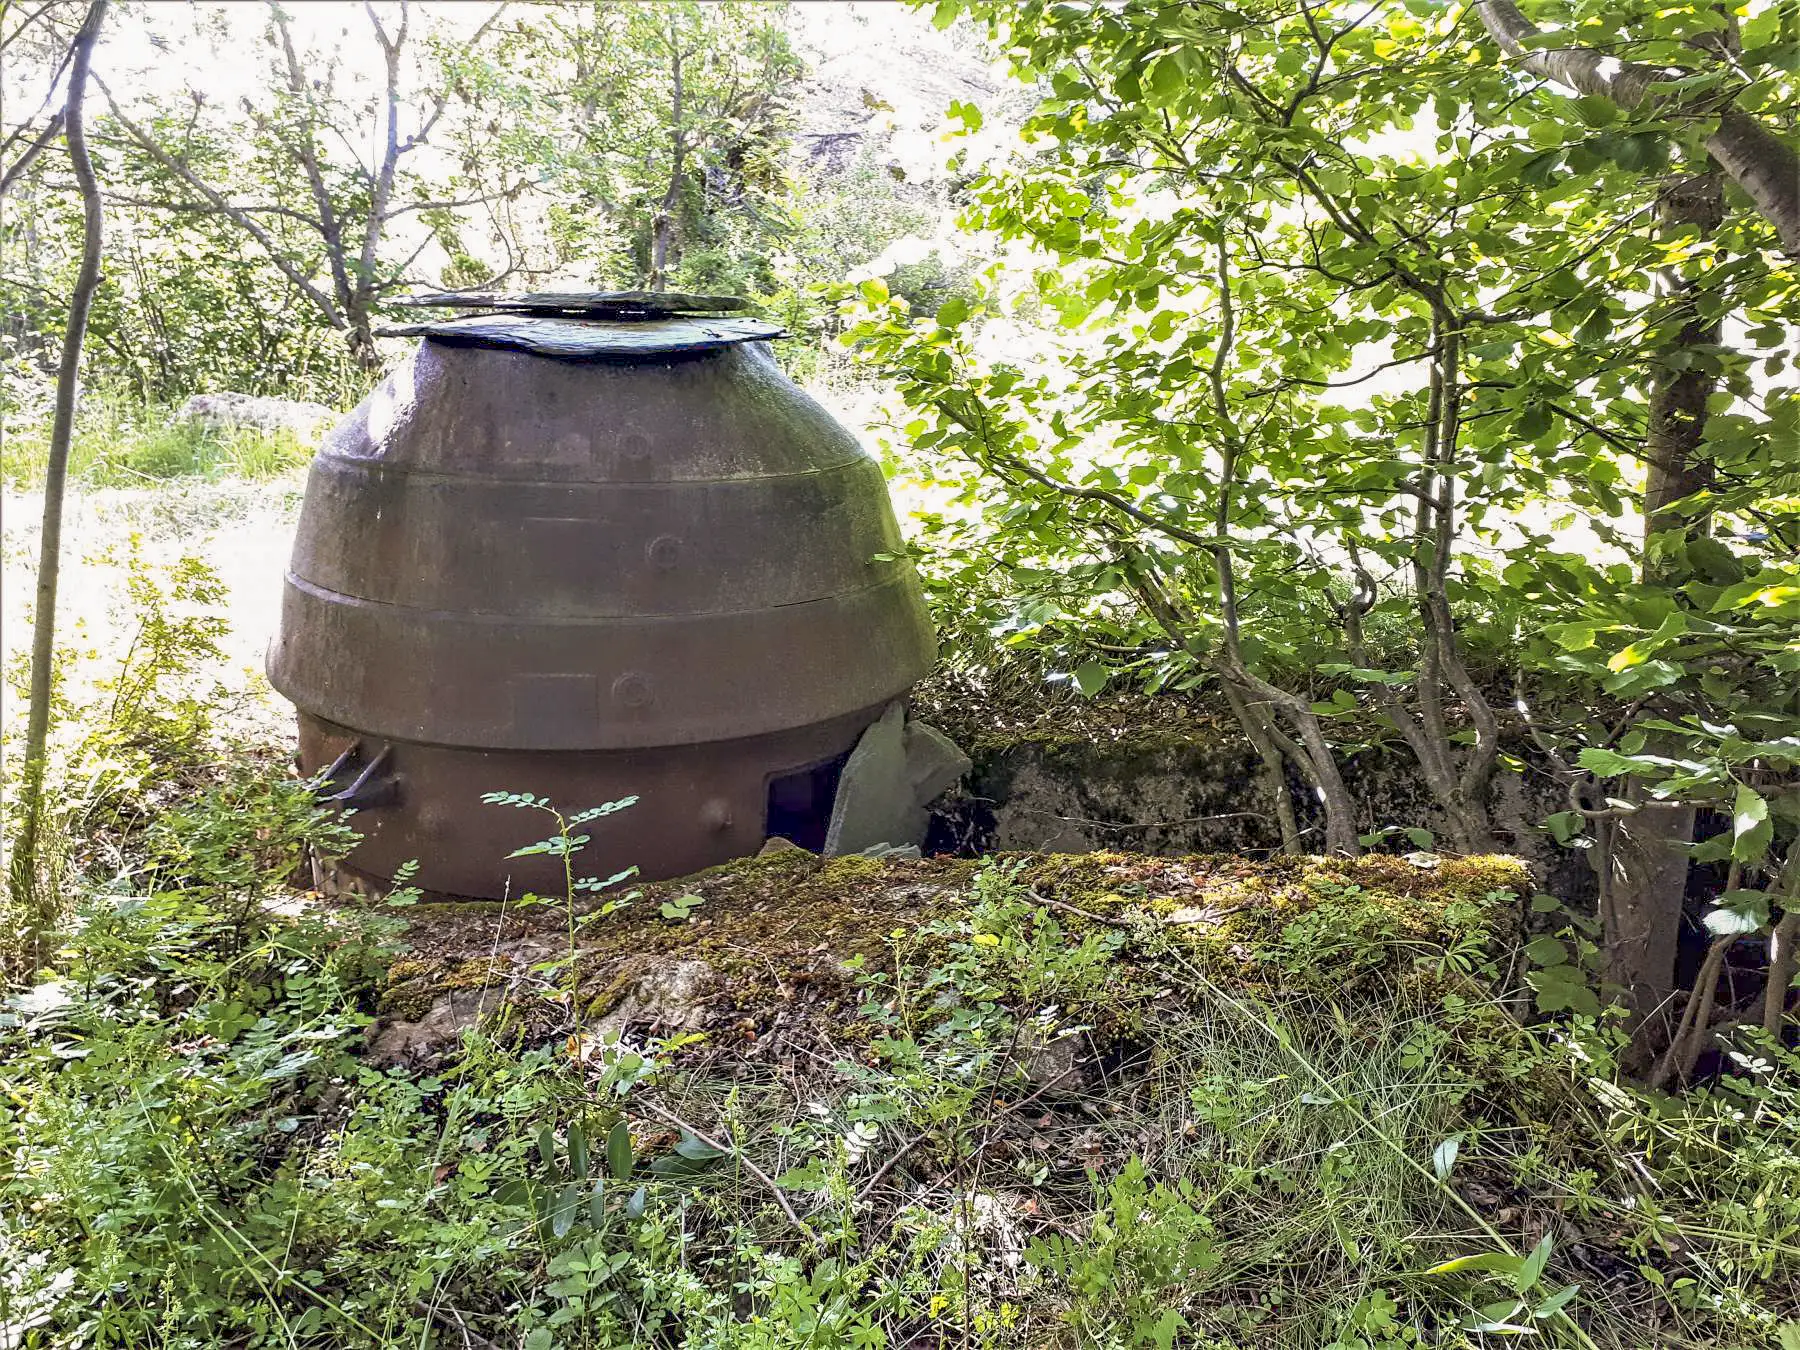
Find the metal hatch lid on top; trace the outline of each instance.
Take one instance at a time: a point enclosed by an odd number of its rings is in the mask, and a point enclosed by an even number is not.
[[[784,328],[764,320],[740,316],[720,317],[748,307],[740,297],[641,291],[516,293],[482,292],[412,296],[392,302],[398,306],[421,310],[484,311],[381,329],[380,336],[422,337],[444,344],[512,349],[561,360],[587,360],[696,353],[787,336]]]

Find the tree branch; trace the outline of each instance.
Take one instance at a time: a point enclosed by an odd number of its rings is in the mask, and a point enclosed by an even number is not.
[[[1628,112],[1655,105],[1693,117],[1719,117],[1718,128],[1706,139],[1706,149],[1721,169],[1741,187],[1776,231],[1788,253],[1800,254],[1800,154],[1758,119],[1731,104],[1716,112],[1704,105],[1655,93],[1653,85],[1681,73],[1664,71],[1580,47],[1543,46],[1543,34],[1511,0],[1476,0],[1474,7],[1485,29],[1498,45],[1527,71],[1584,95],[1606,98]]]
[[[252,236],[272,262],[301,293],[314,304],[333,327],[342,330],[347,327],[344,317],[331,297],[322,292],[298,266],[286,256],[275,239],[250,213],[228,201],[223,195],[206,183],[184,162],[169,154],[149,134],[126,115],[104,82],[95,76],[94,81],[106,98],[115,120],[129,133],[134,142],[160,166],[198,193],[218,211]]]
[[[0,176],[0,200],[4,199],[7,194],[41,153],[53,142],[63,129],[64,111],[58,110],[42,130],[19,156]]]

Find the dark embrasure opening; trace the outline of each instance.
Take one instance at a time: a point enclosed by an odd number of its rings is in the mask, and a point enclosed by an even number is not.
[[[771,779],[768,786],[765,837],[781,837],[814,852],[821,852],[824,847],[838,784],[850,754],[846,752],[824,762]]]

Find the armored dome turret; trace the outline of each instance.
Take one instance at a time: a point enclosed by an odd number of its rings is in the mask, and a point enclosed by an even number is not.
[[[731,298],[615,293],[425,298],[420,306],[483,309],[405,327],[421,344],[330,436],[313,463],[268,669],[272,684],[299,707],[301,769],[329,773],[335,798],[358,809],[353,867],[383,878],[416,859],[418,885],[451,895],[490,896],[561,885],[561,865],[505,856],[544,833],[543,822],[482,804],[483,792],[531,792],[570,812],[635,795],[632,808],[595,827],[583,872],[638,866],[646,878],[676,875],[756,850],[770,832],[798,834],[828,812],[833,773],[863,732],[931,666],[936,645],[878,467],[843,427],[781,372],[767,348],[778,327],[736,314]]]

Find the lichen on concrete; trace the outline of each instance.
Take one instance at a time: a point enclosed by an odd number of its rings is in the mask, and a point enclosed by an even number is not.
[[[407,918],[413,952],[393,965],[380,1009],[391,1023],[457,1030],[456,1011],[488,1012],[494,1001],[467,992],[498,990],[515,1009],[529,1004],[538,1014],[517,1019],[519,1034],[572,1018],[586,1027],[710,1030],[751,1040],[794,1018],[849,1023],[857,1017],[859,971],[892,969],[898,936],[913,963],[932,955],[911,936],[969,914],[978,867],[1002,868],[1021,907],[1042,909],[1077,942],[1094,925],[1166,933],[1201,970],[1251,986],[1350,985],[1396,965],[1397,954],[1446,949],[1459,942],[1498,943],[1514,932],[1519,896],[1529,893],[1529,876],[1517,860],[1284,857],[1258,862],[1231,855],[1157,856],[1116,852],[1000,855],[990,863],[944,857],[919,860],[823,859],[801,850],[785,850],[626,893],[624,907],[604,916],[592,901],[577,916],[571,991],[532,970],[568,957],[567,912],[556,906],[459,917],[454,906],[422,907]],[[662,908],[679,900],[690,917],[671,920]]]
[[[396,1022],[424,1022],[460,989],[502,988],[513,1005],[541,997],[549,983],[532,968],[572,957],[574,988],[570,1004],[584,1022],[617,1021],[620,1008],[634,1003],[647,1022],[693,1021],[662,988],[673,963],[703,963],[712,978],[681,981],[682,987],[705,991],[709,1016],[752,1022],[797,1001],[828,1013],[850,1011],[856,963],[885,960],[893,931],[917,925],[939,905],[952,902],[976,864],[954,859],[884,861],[857,856],[824,860],[804,850],[790,849],[731,862],[685,878],[633,888],[600,900],[578,900],[573,950],[568,943],[568,910],[555,904],[505,910],[496,906],[419,905],[405,912],[410,953],[392,966],[379,1008]],[[665,904],[688,912],[685,920],[665,916]],[[608,899],[619,908],[602,913]]]

